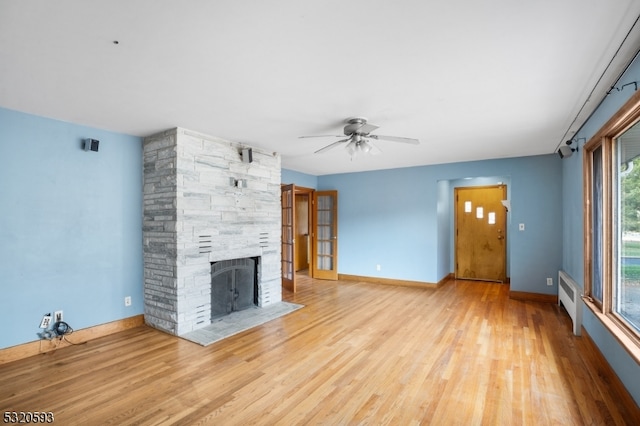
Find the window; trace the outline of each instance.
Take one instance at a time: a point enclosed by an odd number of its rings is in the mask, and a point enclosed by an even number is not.
[[[640,362],[640,92],[632,98],[585,146],[584,166],[585,180],[585,302],[603,323],[629,351],[634,358]]]
[[[614,197],[616,201],[614,208],[614,227],[615,259],[614,263],[616,267],[613,279],[612,306],[612,311],[618,315],[632,327],[636,333],[640,332],[640,121],[614,140],[615,157],[614,170]]]

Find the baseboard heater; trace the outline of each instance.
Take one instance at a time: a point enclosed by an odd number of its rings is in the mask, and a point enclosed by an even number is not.
[[[580,290],[577,284],[568,274],[561,270],[560,269],[558,280],[558,304],[564,306],[564,307],[573,321],[573,334],[577,336],[581,336],[582,316],[582,308]]]

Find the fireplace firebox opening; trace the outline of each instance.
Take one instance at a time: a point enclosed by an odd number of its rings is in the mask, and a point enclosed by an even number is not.
[[[259,257],[244,258],[211,262],[211,320],[227,315],[232,312],[246,309],[258,305],[258,269]]]

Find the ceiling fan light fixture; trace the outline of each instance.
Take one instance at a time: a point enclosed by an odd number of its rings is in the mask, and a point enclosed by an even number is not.
[[[416,145],[420,144],[418,139],[393,136],[388,136],[371,134],[369,133],[379,128],[378,126],[368,123],[366,118],[360,117],[351,117],[345,120],[344,135],[348,137],[325,146],[315,151],[316,154],[325,152],[337,146],[345,143],[344,147],[352,158],[358,155],[363,155],[367,154],[374,155],[382,152],[368,139],[385,140]],[[325,137],[344,137],[340,135],[320,135],[316,136],[301,136],[298,138]]]
[[[354,156],[357,154],[358,148],[357,143],[353,140],[351,140],[346,146],[345,148],[349,154],[349,155],[353,157]]]

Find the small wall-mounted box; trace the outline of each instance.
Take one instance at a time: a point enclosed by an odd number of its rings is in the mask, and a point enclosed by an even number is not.
[[[243,148],[241,152],[242,162],[246,163],[250,163],[253,161],[252,154],[252,149],[250,148]]]
[[[84,140],[84,150],[87,151],[91,151],[98,152],[99,146],[99,140],[88,138]]]
[[[230,186],[233,186],[237,188],[246,188],[247,186],[247,180],[245,179],[236,179],[232,177],[229,178]]]

